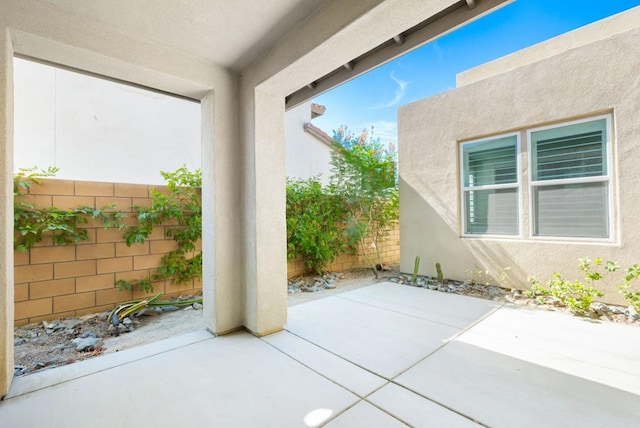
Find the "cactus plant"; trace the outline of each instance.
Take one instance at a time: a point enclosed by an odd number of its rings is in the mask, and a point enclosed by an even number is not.
[[[416,256],[414,263],[414,267],[412,279],[412,283],[415,283],[418,273],[420,262],[420,256]]]
[[[435,265],[437,273],[437,280],[440,285],[444,284],[444,276],[442,270],[441,264],[438,261]]]

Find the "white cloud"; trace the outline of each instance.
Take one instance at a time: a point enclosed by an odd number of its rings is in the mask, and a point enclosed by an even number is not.
[[[397,143],[397,122],[391,121],[386,121],[382,120],[365,124],[364,128],[369,129],[373,127],[373,138],[380,138],[382,143],[388,143],[390,142]]]
[[[393,72],[390,75],[390,77],[398,86],[395,92],[393,99],[387,102],[376,105],[370,108],[375,109],[386,108],[394,106],[398,104],[404,95],[408,86],[409,82],[396,78]]]

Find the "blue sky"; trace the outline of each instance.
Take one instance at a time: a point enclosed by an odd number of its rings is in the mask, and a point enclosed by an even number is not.
[[[384,142],[397,142],[397,107],[455,88],[455,75],[463,71],[639,5],[640,0],[517,0],[512,3],[462,28],[328,92],[312,100],[327,107],[324,115],[313,120],[314,124],[330,134],[343,123],[356,132],[374,126],[374,134]]]

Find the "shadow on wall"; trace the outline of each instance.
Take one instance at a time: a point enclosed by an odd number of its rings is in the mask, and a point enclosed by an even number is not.
[[[474,271],[487,269],[497,283],[501,270],[508,267],[504,283],[506,287],[529,288],[526,279],[528,275],[520,266],[516,266],[514,261],[498,241],[467,239],[460,238],[458,227],[458,214],[451,211],[435,192],[425,183],[421,183],[422,192],[418,191],[404,180],[400,178],[400,220],[401,272],[412,272],[416,255],[421,257],[419,273],[425,275],[436,276],[435,262],[441,263],[445,277],[460,280],[469,279]]]

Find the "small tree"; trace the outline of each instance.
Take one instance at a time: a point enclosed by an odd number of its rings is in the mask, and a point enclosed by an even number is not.
[[[332,157],[332,172],[331,183],[347,202],[346,233],[350,241],[357,244],[366,262],[373,268],[375,276],[377,277],[377,268],[382,265],[378,249],[380,241],[388,235],[390,227],[398,218],[398,203],[396,154],[393,145],[386,147],[380,142],[380,138],[373,138],[373,128],[369,131],[365,129],[358,135],[351,134],[346,126],[341,126],[333,135],[335,150]]]

